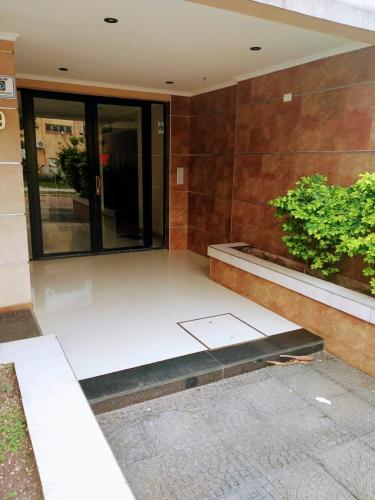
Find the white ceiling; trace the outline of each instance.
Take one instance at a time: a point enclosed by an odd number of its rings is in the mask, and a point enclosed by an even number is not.
[[[375,11],[375,0],[339,0],[342,1],[344,3],[358,7],[370,10]]]
[[[233,80],[314,59],[364,46],[342,38],[327,35],[180,0],[62,0],[0,0],[0,31],[20,33],[16,47],[17,74],[41,76],[47,79],[55,78],[88,82],[107,83],[111,85],[153,89],[175,93],[194,93],[217,86],[228,84]],[[103,23],[103,17],[116,17],[120,21],[116,24]],[[260,45],[264,49],[259,52],[248,51],[251,45]],[[57,69],[62,66],[69,67],[69,72],[62,73]],[[174,86],[164,84],[165,80],[174,80]]]

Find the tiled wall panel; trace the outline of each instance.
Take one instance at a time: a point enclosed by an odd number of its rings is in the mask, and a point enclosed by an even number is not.
[[[171,137],[170,176],[169,211],[169,248],[172,250],[187,250],[188,228],[188,192],[190,160],[190,130],[191,114],[190,107],[191,101],[189,97],[172,96],[171,105]],[[183,184],[177,184],[177,167],[183,167],[184,171],[184,180]]]
[[[234,86],[192,97],[191,107],[191,122],[189,186],[188,213],[188,248],[206,256],[208,245],[218,243],[228,242],[230,237],[232,201],[233,173],[235,136],[236,87]]]
[[[281,226],[268,202],[293,187],[300,177],[317,173],[327,175],[329,182],[345,185],[355,182],[359,174],[365,171],[375,172],[375,46],[365,49],[316,61],[240,82],[234,86],[194,96],[195,97],[172,97],[171,142],[170,248],[187,248],[205,255],[209,244],[242,240],[264,251],[291,258],[283,242]],[[362,264],[360,259],[345,259],[341,273],[350,278],[366,281],[361,272]],[[185,181],[182,186],[176,185],[176,170],[178,166],[185,166]],[[283,94],[292,92],[292,102],[283,102]]]
[[[0,311],[16,307],[29,307],[31,299],[25,209],[21,157],[21,145],[17,99],[0,99],[0,111],[4,112],[6,120],[6,128],[0,131],[0,265]],[[0,70],[3,75],[15,76],[15,66],[14,43],[6,40],[0,40]]]
[[[268,200],[285,193],[300,177],[320,173],[328,176],[329,182],[344,185],[352,184],[363,171],[375,172],[375,47],[365,49],[336,56],[244,81],[239,83],[236,113],[236,138],[232,212],[231,241],[243,240],[260,249],[286,257],[289,253],[281,240],[281,223],[275,220],[274,210],[267,205]],[[359,259],[353,260],[346,259],[342,267],[342,274],[354,279],[366,280],[361,273],[362,264]],[[292,102],[283,102],[283,93],[294,93]]]

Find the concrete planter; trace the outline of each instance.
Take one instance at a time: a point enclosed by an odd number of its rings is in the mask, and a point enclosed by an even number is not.
[[[244,254],[234,248],[245,243],[210,246],[208,250],[210,258],[210,277],[215,281],[285,317],[324,338],[326,350],[355,367],[375,377],[375,299],[348,289],[252,256]]]

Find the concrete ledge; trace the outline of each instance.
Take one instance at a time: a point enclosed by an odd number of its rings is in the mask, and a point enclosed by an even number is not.
[[[44,495],[46,500],[80,499],[101,500],[105,498],[118,499],[130,499],[134,498],[111,451],[56,338],[52,336],[45,336],[35,338],[0,344],[0,363],[14,363],[18,380],[28,427],[41,480]]]
[[[227,244],[216,245],[208,247],[208,255],[214,258],[277,284],[322,303],[370,323],[375,324],[375,298],[370,297],[343,287],[267,261],[244,253],[234,247],[246,245],[246,243],[233,243]]]

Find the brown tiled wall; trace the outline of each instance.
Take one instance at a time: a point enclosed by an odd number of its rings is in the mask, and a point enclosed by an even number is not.
[[[287,257],[287,250],[281,240],[281,224],[275,220],[273,209],[267,205],[267,201],[286,192],[301,176],[319,173],[327,175],[330,182],[347,185],[355,181],[360,173],[366,171],[375,172],[375,46],[366,49],[328,58],[244,81],[238,84],[236,124],[236,139],[231,241],[245,241],[260,249]],[[359,261],[348,261],[343,268],[343,274],[356,279],[363,279]],[[284,103],[282,99],[284,93],[294,93],[293,101]]]
[[[270,199],[283,194],[302,176],[320,173],[327,175],[330,182],[345,185],[352,184],[363,171],[375,172],[375,46],[357,51],[320,60],[240,82],[237,86],[230,87],[192,97],[172,97],[171,176],[171,248],[187,248],[206,255],[208,245],[232,241],[244,241],[259,249],[286,257],[288,253],[282,241],[281,223],[275,219],[274,211],[267,203]],[[361,260],[347,260],[343,264],[342,275],[366,281],[361,272]],[[185,186],[176,186],[175,171],[178,164],[185,166]],[[294,93],[292,102],[283,103],[283,93]]]
[[[170,188],[169,211],[169,248],[173,250],[187,249],[188,225],[188,184],[190,157],[190,130],[191,114],[190,109],[191,99],[187,97],[173,96],[171,102],[171,144],[170,171]],[[184,167],[184,185],[177,185],[177,167]]]
[[[304,328],[317,334],[325,339],[325,349],[346,362],[370,375],[375,376],[375,325],[371,324],[288,289],[215,259],[210,258],[210,275],[211,279],[273,311],[300,325]]]
[[[192,97],[191,104],[191,122],[189,188],[188,211],[188,248],[199,253],[206,255],[208,244],[228,242],[230,237],[230,232],[235,132],[236,87],[234,86]]]

